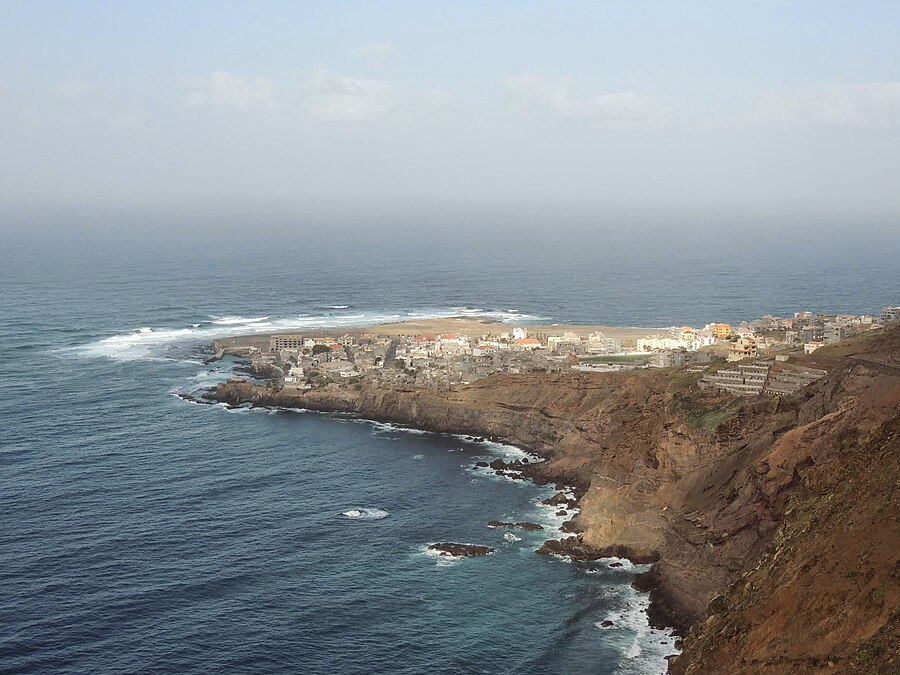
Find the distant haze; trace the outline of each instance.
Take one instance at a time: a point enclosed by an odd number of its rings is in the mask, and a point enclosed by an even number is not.
[[[546,233],[547,229],[703,233],[732,228],[743,239],[753,233],[896,234],[900,228],[900,3],[889,1],[630,2],[260,3],[64,3],[31,0],[5,2],[0,10],[0,231],[76,231],[157,233],[192,228],[302,233],[324,227],[446,234],[445,228]]]

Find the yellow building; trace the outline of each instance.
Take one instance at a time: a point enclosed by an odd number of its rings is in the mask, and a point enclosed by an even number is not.
[[[719,339],[727,339],[730,335],[732,331],[730,324],[724,323],[716,323],[710,325],[714,336]]]

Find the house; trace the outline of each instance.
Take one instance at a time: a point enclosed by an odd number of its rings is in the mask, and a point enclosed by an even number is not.
[[[718,339],[727,339],[731,334],[731,328],[730,324],[724,323],[713,323],[707,325],[706,329],[712,332],[713,335]]]
[[[727,361],[737,361],[749,358],[756,358],[758,355],[758,350],[756,342],[752,337],[742,337],[734,343],[730,345]]]
[[[678,367],[684,365],[687,352],[683,347],[679,349],[661,349],[654,352],[650,362],[651,367],[665,368]]]
[[[490,355],[494,354],[496,350],[494,346],[486,343],[482,343],[475,346],[472,350],[472,355],[478,357]]]
[[[515,327],[512,332],[512,337],[514,341],[522,340],[527,338],[528,333],[526,328],[522,327]]]
[[[852,325],[836,322],[832,322],[826,324],[823,330],[823,341],[827,344],[838,342],[856,333]]]
[[[715,345],[718,339],[711,333],[703,331],[696,335],[696,343],[698,348],[700,348]]]
[[[513,344],[517,349],[524,350],[533,350],[542,348],[542,344],[539,340],[532,338],[524,338],[520,339],[514,339]]]
[[[895,307],[886,307],[882,310],[881,315],[881,319],[882,323],[888,323],[896,321],[900,321],[900,305]]]
[[[804,343],[804,354],[810,354],[819,348],[823,346],[824,343],[821,341],[813,341]]]
[[[811,342],[821,342],[824,338],[824,326],[805,326],[800,332],[801,339],[804,343]]]

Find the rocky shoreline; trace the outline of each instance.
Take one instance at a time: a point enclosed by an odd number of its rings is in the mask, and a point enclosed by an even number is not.
[[[887,425],[897,420],[900,403],[900,329],[880,331],[796,358],[798,363],[827,370],[829,374],[796,395],[736,399],[724,393],[698,390],[694,374],[665,369],[635,373],[538,373],[492,376],[442,392],[367,384],[288,392],[236,379],[218,385],[210,399],[230,405],[291,408],[343,414],[430,431],[504,441],[542,459],[536,462],[495,460],[480,468],[509,478],[572,489],[574,501],[559,492],[547,501],[571,517],[563,526],[572,536],[547,540],[539,552],[585,561],[617,556],[652,567],[633,581],[636,588],[650,594],[649,620],[654,627],[672,627],[685,636],[683,652],[669,663],[671,673],[731,672],[753,672],[816,672],[819,665],[849,666],[866,657],[871,639],[884,654],[897,618],[890,610],[900,599],[896,584],[880,581],[895,577],[897,537],[875,534],[892,532],[897,502],[885,501],[884,487],[857,496],[854,509],[866,513],[834,530],[854,532],[871,521],[871,544],[860,536],[842,539],[839,549],[853,576],[827,572],[837,544],[797,518],[806,512],[815,524],[826,514],[841,514],[830,500],[839,489],[833,486],[820,505],[803,488],[811,484],[843,485],[851,459],[861,476],[872,466],[862,453]],[[768,598],[764,584],[747,580],[772,577],[782,567],[794,570],[797,597],[783,598],[765,610],[783,616],[777,634],[751,609]],[[887,434],[890,449],[879,450],[880,472],[869,481],[896,470],[898,434]],[[806,587],[818,585],[817,574],[827,573],[829,587],[822,600],[806,600]],[[837,611],[827,598],[840,597],[846,611]],[[815,631],[826,615],[827,633]],[[521,526],[498,521],[497,527]]]
[[[512,445],[542,460],[534,463],[525,458],[506,462],[502,458],[476,463],[476,467],[491,469],[494,474],[517,480],[528,480],[538,486],[553,485],[558,492],[543,501],[544,505],[563,507],[558,516],[579,511],[581,499],[589,487],[568,472],[557,473],[549,467],[547,449],[524,443],[515,438],[495,436],[472,427],[457,428],[427,423],[411,424],[409,419],[390,414],[375,414],[370,410],[364,411],[354,408],[352,398],[326,396],[319,400],[306,395],[273,391],[237,378],[233,378],[205,397],[208,401],[222,403],[234,407],[246,406],[263,408],[304,409],[316,412],[350,414],[373,422],[399,424],[424,431],[462,435],[476,442],[485,441]],[[562,523],[560,531],[574,535],[560,539],[548,539],[535,553],[551,554],[581,562],[613,558],[625,559],[634,564],[656,564],[660,558],[659,553],[621,545],[597,548],[585,543],[577,520],[573,518]],[[664,592],[659,572],[645,574],[645,579],[653,579],[653,584],[634,585],[636,589],[650,594],[648,617],[651,627],[672,630],[681,637],[690,625],[686,611]],[[491,553],[492,548],[469,544],[456,544],[447,542],[428,546],[442,555],[457,557],[471,557]],[[487,527],[508,527],[542,531],[543,526],[526,522],[511,523],[489,520]],[[563,491],[570,488],[574,496],[569,497]]]

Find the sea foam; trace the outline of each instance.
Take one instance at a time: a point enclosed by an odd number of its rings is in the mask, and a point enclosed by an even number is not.
[[[340,514],[345,518],[352,520],[379,520],[385,518],[390,514],[386,511],[378,508],[361,508],[357,509],[351,509]]]
[[[59,351],[85,357],[103,357],[119,360],[149,360],[159,358],[172,345],[198,345],[207,344],[214,339],[249,333],[349,328],[376,325],[414,319],[421,320],[450,318],[456,316],[482,316],[501,322],[542,321],[543,317],[525,314],[464,307],[459,307],[402,312],[340,313],[343,308],[336,305],[331,309],[337,310],[318,315],[300,314],[289,317],[275,318],[268,316],[246,317],[238,315],[212,315],[206,320],[198,322],[195,317],[187,328],[146,326]],[[192,320],[186,317],[185,324]]]

